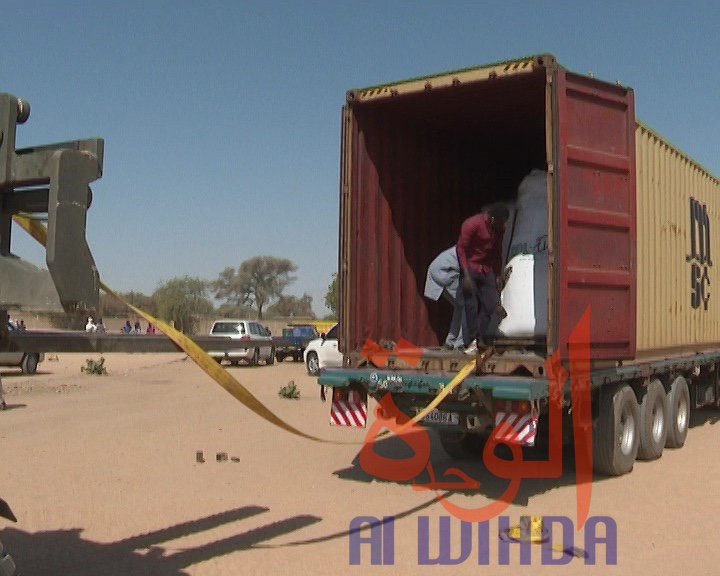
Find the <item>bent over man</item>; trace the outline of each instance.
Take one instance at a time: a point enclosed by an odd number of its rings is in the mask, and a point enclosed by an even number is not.
[[[468,329],[464,336],[467,354],[476,354],[479,347],[485,347],[483,339],[498,301],[498,295],[502,288],[502,249],[505,225],[509,217],[509,210],[504,204],[496,203],[480,213],[470,217],[463,222],[457,245],[457,257],[460,265]]]
[[[443,348],[450,350],[464,348],[463,334],[467,331],[467,326],[462,288],[460,280],[460,270],[457,255],[456,247],[452,246],[439,254],[430,264],[427,271],[424,295],[428,298],[437,301],[442,295],[454,308],[449,330]]]

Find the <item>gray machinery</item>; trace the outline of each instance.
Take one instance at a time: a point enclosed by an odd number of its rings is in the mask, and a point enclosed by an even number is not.
[[[0,94],[0,252],[0,343],[3,350],[8,350],[7,308],[16,308],[21,310],[81,314],[98,309],[99,299],[99,276],[85,237],[87,211],[92,201],[90,183],[102,177],[104,140],[100,138],[72,141],[21,149],[15,147],[17,125],[25,123],[30,114],[30,105],[11,94]],[[40,269],[11,254],[12,216],[18,213],[33,215],[47,215],[48,239],[46,250],[47,271]]]

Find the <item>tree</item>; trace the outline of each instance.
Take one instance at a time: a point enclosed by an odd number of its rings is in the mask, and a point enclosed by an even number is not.
[[[210,283],[214,297],[227,303],[240,306],[248,305],[255,306],[258,312],[258,319],[263,320],[263,309],[274,300],[279,298],[284,290],[296,278],[291,274],[297,270],[297,266],[288,259],[269,256],[257,256],[242,262],[237,271],[227,268],[221,272],[217,280]]]
[[[184,333],[192,333],[196,327],[199,317],[209,314],[213,311],[213,307],[206,295],[206,284],[202,279],[185,276],[172,279],[164,283],[154,292],[152,297],[158,305],[158,315],[161,319],[174,322],[175,328]]]
[[[324,299],[326,307],[330,309],[332,318],[337,318],[338,298],[337,273],[333,273],[331,283],[329,284],[327,292]]]
[[[157,305],[153,297],[154,296],[148,296],[140,292],[131,291],[129,292],[120,294],[128,303],[153,315],[157,315]]]
[[[256,313],[250,306],[227,303],[222,303],[216,311],[217,316],[224,318],[248,319],[253,317]]]
[[[291,295],[281,295],[276,303],[266,309],[269,316],[285,318],[294,317],[308,319],[315,319],[315,315],[312,309],[312,296],[304,293],[301,298]]]
[[[98,317],[118,317],[125,316],[131,313],[130,309],[121,301],[108,294],[100,293],[100,306],[98,312]],[[157,306],[152,296],[148,296],[140,292],[131,291],[126,293],[119,293],[119,296],[132,305],[145,311],[153,315],[157,315]]]
[[[219,275],[218,279],[209,283],[209,287],[215,298],[221,300],[230,307],[238,306],[244,306],[247,304],[245,295],[242,292],[237,271],[231,267],[226,267]]]
[[[99,309],[98,316],[103,317],[119,317],[128,313],[129,309],[121,301],[110,295],[102,292],[99,297]]]

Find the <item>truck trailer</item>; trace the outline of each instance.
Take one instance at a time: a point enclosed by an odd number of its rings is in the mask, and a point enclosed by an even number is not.
[[[714,229],[719,218],[720,180],[637,118],[633,88],[567,70],[549,53],[348,91],[342,111],[340,184],[339,291],[339,348],[344,356],[344,368],[323,370],[318,384],[332,389],[331,424],[366,427],[368,396],[380,401],[387,393],[406,416],[414,416],[430,403],[467,363],[469,356],[440,348],[450,322],[451,307],[423,297],[426,269],[436,255],[456,243],[462,222],[492,202],[512,202],[523,179],[534,170],[547,172],[547,239],[541,308],[548,313],[544,332],[516,338],[497,334],[489,338],[490,352],[478,357],[475,370],[420,423],[437,431],[444,450],[453,457],[474,457],[499,423],[508,423],[516,429],[515,442],[528,447],[547,437],[549,397],[548,359],[555,357],[570,371],[572,331],[589,310],[589,371],[594,469],[609,476],[630,473],[637,459],[658,459],[666,448],[683,447],[693,409],[719,405],[720,322],[713,287],[720,283],[711,255],[720,253]],[[571,388],[566,382],[562,394],[563,417],[568,420],[573,408]],[[387,350],[368,359],[368,346]],[[407,347],[420,351],[412,362]]]

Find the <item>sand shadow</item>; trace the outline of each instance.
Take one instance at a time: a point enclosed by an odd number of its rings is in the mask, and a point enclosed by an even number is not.
[[[7,400],[4,408],[0,408],[0,412],[4,411],[8,411],[18,409],[26,408],[28,406],[25,404],[21,404],[19,403],[15,404],[7,403]]]
[[[210,530],[220,526],[235,523],[269,511],[266,507],[246,506],[111,543],[95,542],[83,539],[79,528],[29,533],[9,527],[1,531],[0,537],[7,552],[11,554],[18,568],[18,572],[24,574],[72,574],[76,576],[94,576],[100,574],[107,576],[187,576],[186,567],[242,550],[248,550],[267,540],[296,531],[321,521],[319,517],[308,515],[301,515],[274,522],[193,548],[184,548],[168,555],[162,544],[182,537]]]
[[[53,374],[52,371],[38,369],[34,374],[28,374],[24,372],[18,368],[19,369],[4,370],[0,372],[0,377],[5,378],[20,378],[18,377],[32,378],[36,376],[47,375]]]
[[[474,503],[470,498],[479,495],[494,501],[504,501],[510,504],[528,506],[531,498],[560,487],[577,485],[574,448],[570,445],[563,448],[562,455],[562,472],[558,478],[522,478],[518,492],[513,496],[505,494],[511,480],[498,477],[491,473],[483,462],[482,446],[475,452],[472,458],[460,460],[451,457],[444,452],[436,431],[427,429],[431,447],[429,462],[434,470],[436,482],[462,483],[462,479],[456,475],[444,477],[444,473],[451,468],[458,469],[481,485],[476,489],[463,488],[453,489],[452,493],[468,496],[467,501],[455,499],[454,504],[469,508],[475,508],[482,504]],[[413,479],[405,481],[384,480],[368,473],[360,466],[359,451],[349,467],[333,472],[339,479],[361,482],[389,482],[404,485],[430,485],[431,478],[426,468]],[[396,460],[409,459],[414,455],[408,444],[395,435],[375,441],[374,451],[382,457]],[[549,448],[539,445],[535,447],[522,449],[523,461],[544,462],[549,458]],[[507,461],[512,461],[512,454],[506,446],[498,445],[494,453],[500,458]],[[600,473],[593,473],[593,483],[613,479]]]
[[[359,527],[346,530],[342,530],[322,536],[301,540],[297,540],[282,544],[259,544],[254,548],[274,549],[295,547],[328,542],[334,540],[348,537],[353,534],[370,530],[375,526],[385,524],[386,520],[379,520],[376,522],[370,522]],[[417,513],[434,506],[439,505],[437,499],[433,497],[421,504],[400,512],[386,515],[395,523],[406,518],[413,516]],[[449,496],[451,493],[445,492],[442,496]]]
[[[491,500],[499,500],[522,506],[528,506],[531,498],[560,487],[577,485],[575,451],[571,435],[570,443],[564,446],[562,452],[562,473],[557,478],[523,478],[516,494],[509,498],[505,493],[511,483],[509,479],[497,477],[489,471],[483,462],[482,444],[475,452],[471,458],[459,460],[447,455],[441,445],[437,432],[432,429],[425,429],[430,440],[430,461],[437,482],[463,482],[459,476],[444,477],[444,472],[451,468],[459,469],[472,479],[481,483],[478,489],[455,489],[452,493],[463,494],[469,497],[467,503],[457,500],[456,504],[470,508],[475,507],[470,498],[479,494]],[[426,468],[413,479],[405,481],[387,480],[368,473],[360,466],[359,451],[349,467],[333,472],[339,479],[361,482],[390,482],[403,485],[429,485],[432,480]],[[387,459],[398,460],[409,459],[415,456],[410,446],[398,437],[393,435],[375,441],[373,448],[375,453]],[[720,408],[711,407],[691,411],[689,426],[693,428],[708,424],[713,425],[720,422]],[[522,459],[526,462],[541,462],[549,459],[549,451],[546,444],[539,443],[535,448],[522,448]],[[500,458],[507,461],[513,461],[512,453],[506,445],[496,446],[495,454]],[[616,478],[594,471],[593,476],[593,484],[604,481],[611,481]],[[638,460],[634,465],[642,466],[645,462]],[[423,434],[422,430],[410,434]],[[693,441],[689,436],[687,442]]]

